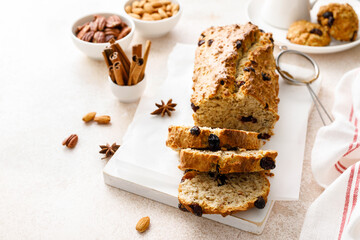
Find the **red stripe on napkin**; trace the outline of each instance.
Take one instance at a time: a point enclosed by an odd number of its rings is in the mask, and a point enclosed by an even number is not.
[[[355,186],[353,197],[353,202],[349,218],[348,223],[350,219],[352,214],[353,210],[355,207],[357,203],[357,199],[359,190],[360,174],[360,166],[358,163],[357,166],[358,167],[357,176]]]
[[[359,130],[357,126],[358,122],[358,120],[355,116],[355,121],[354,123],[355,127],[355,131],[352,143],[350,144],[348,149],[346,153],[342,156],[344,157],[351,153],[353,151],[357,148],[359,144],[357,144],[354,148],[354,145],[357,141],[358,136],[358,132]]]
[[[351,191],[352,183],[354,175],[354,173],[355,165],[353,165],[351,169],[351,171],[348,182],[347,187],[346,197],[345,202],[343,213],[342,220],[339,233],[338,240],[340,240],[342,236],[343,230],[345,225],[345,221],[346,221],[349,204],[350,195]]]
[[[341,174],[343,173],[343,171],[339,169],[340,168],[336,165],[338,164],[334,164],[335,169]]]
[[[339,161],[337,162],[339,166],[345,170],[348,168],[346,167],[339,162],[341,161]]]
[[[349,122],[353,121],[352,120],[353,114],[354,112],[353,105],[352,105],[350,113]]]

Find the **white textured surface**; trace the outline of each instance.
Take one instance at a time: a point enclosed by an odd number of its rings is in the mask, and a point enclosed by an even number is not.
[[[298,202],[276,202],[262,236],[257,236],[205,219],[195,217],[159,203],[107,186],[103,183],[102,170],[106,162],[101,160],[98,144],[119,142],[132,118],[136,107],[136,103],[127,105],[116,101],[107,85],[105,64],[87,58],[73,46],[69,35],[72,20],[89,12],[109,11],[113,12],[121,8],[122,1],[33,1],[8,1],[0,7],[0,20],[2,28],[0,35],[0,134],[0,239],[197,239],[298,239],[306,210],[310,204],[322,191],[316,184],[310,172],[310,152],[317,129],[322,125],[315,111],[310,116],[300,198]],[[184,13],[181,20],[172,32],[162,38],[154,40],[148,68],[148,76],[152,76],[149,87],[160,85],[167,73],[165,67],[168,55],[176,42],[194,43],[202,29],[212,25],[245,21],[244,5],[243,1],[183,0]],[[320,97],[328,108],[332,107],[334,86],[345,72],[357,66],[360,61],[360,46],[348,51],[329,55],[314,55],[324,76]],[[86,125],[81,121],[82,116],[89,111],[112,115],[112,124],[108,126]],[[136,222],[145,215],[151,216],[150,230],[140,236],[135,230]],[[69,150],[62,147],[60,142],[71,133],[78,133],[79,142],[75,149]],[[146,41],[135,34],[133,43]]]

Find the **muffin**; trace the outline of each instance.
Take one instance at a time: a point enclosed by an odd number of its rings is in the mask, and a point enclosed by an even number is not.
[[[311,46],[326,46],[330,44],[331,39],[326,27],[324,27],[316,23],[312,23],[304,20],[300,20],[295,22],[289,27],[287,35],[287,39],[291,42],[297,44]]]
[[[353,8],[348,4],[332,3],[327,5],[320,7],[317,17],[318,22],[323,26],[329,29],[329,33],[334,39],[342,41],[354,41],[357,36],[359,20],[357,15]]]

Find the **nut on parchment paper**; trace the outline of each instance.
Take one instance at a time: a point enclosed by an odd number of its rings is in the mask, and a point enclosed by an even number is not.
[[[106,115],[101,115],[103,116],[96,116],[94,119],[94,121],[98,123],[99,124],[108,124],[111,120],[110,116]]]
[[[76,145],[78,141],[78,136],[75,134],[71,134],[70,136],[65,139],[64,140],[62,143],[62,145],[64,145],[69,148],[74,148]]]
[[[85,122],[89,122],[93,120],[94,120],[96,113],[97,112],[91,112],[89,113],[88,113],[81,119]]]
[[[142,233],[143,232],[147,230],[150,224],[150,219],[147,215],[147,217],[144,217],[139,220],[136,226],[136,230]]]

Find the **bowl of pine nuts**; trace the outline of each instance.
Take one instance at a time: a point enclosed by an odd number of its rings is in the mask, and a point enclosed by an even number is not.
[[[160,37],[166,34],[173,29],[178,22],[181,16],[182,12],[182,8],[178,0],[170,0],[172,1],[164,0],[130,0],[125,3],[124,8],[125,12],[131,17],[135,24],[137,31],[143,36],[149,38],[155,38]]]

